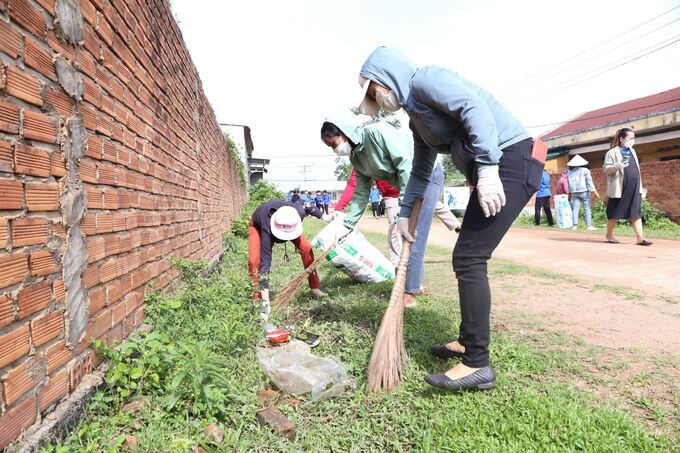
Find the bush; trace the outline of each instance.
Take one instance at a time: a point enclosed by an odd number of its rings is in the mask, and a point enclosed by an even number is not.
[[[275,198],[284,199],[284,194],[280,191],[272,184],[264,180],[259,180],[256,184],[251,187],[249,191],[249,199],[243,207],[241,215],[233,220],[232,227],[232,233],[236,236],[242,238],[248,238],[248,225],[253,212],[258,207],[265,202]]]

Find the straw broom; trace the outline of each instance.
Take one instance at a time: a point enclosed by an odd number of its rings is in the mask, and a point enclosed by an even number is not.
[[[328,255],[334,248],[336,243],[334,243],[317,257],[315,259],[307,268],[292,279],[279,291],[273,303],[275,308],[281,308],[290,304],[297,296],[303,287],[310,274],[316,271],[317,267],[325,260]]]
[[[408,363],[408,356],[404,345],[403,328],[403,295],[405,287],[407,266],[410,254],[410,242],[404,240],[395,280],[388,305],[377,334],[368,369],[368,387],[370,392],[377,393],[394,389],[402,382]],[[415,229],[421,206],[422,198],[418,198],[414,203],[409,220],[409,233],[414,237]]]

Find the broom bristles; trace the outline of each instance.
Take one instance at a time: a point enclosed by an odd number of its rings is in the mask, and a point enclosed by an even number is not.
[[[316,271],[317,267],[323,262],[331,251],[335,246],[335,242],[331,246],[318,256],[315,259],[305,270],[298,274],[285,285],[279,292],[273,302],[274,307],[281,308],[290,304],[297,296],[304,286],[304,283],[308,278],[311,273]]]
[[[368,369],[368,387],[370,392],[377,393],[394,389],[402,382],[408,365],[408,356],[404,345],[403,316],[403,296],[405,287],[407,266],[410,254],[410,242],[404,241],[396,276],[389,303],[384,315],[377,334]],[[409,223],[409,230],[411,235],[415,235],[415,227],[419,214],[422,198],[417,198],[413,206]]]

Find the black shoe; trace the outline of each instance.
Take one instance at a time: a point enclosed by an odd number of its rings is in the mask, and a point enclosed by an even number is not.
[[[446,345],[442,344],[437,344],[430,347],[430,353],[434,356],[441,359],[458,358],[463,358],[463,353],[449,349]]]
[[[437,388],[456,391],[469,389],[478,390],[484,390],[496,387],[496,375],[494,371],[490,366],[486,366],[467,376],[459,379],[452,380],[444,374],[431,374],[425,375],[424,380],[429,384]]]

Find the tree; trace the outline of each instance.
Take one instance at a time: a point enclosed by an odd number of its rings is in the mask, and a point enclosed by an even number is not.
[[[445,154],[442,160],[442,164],[444,168],[445,176],[445,184],[451,186],[459,186],[464,184],[466,179],[462,172],[457,168],[453,162],[452,158],[450,154]]]
[[[334,172],[336,177],[338,181],[347,181],[351,174],[352,170],[352,166],[350,162],[346,159],[340,157],[336,157],[335,161],[336,167]]]
[[[388,112],[381,109],[375,114],[371,118],[376,121],[385,120],[389,124],[398,129],[401,127],[401,121],[397,118],[389,119],[395,115],[395,112]],[[355,114],[360,114],[358,107],[354,107],[350,110]]]

